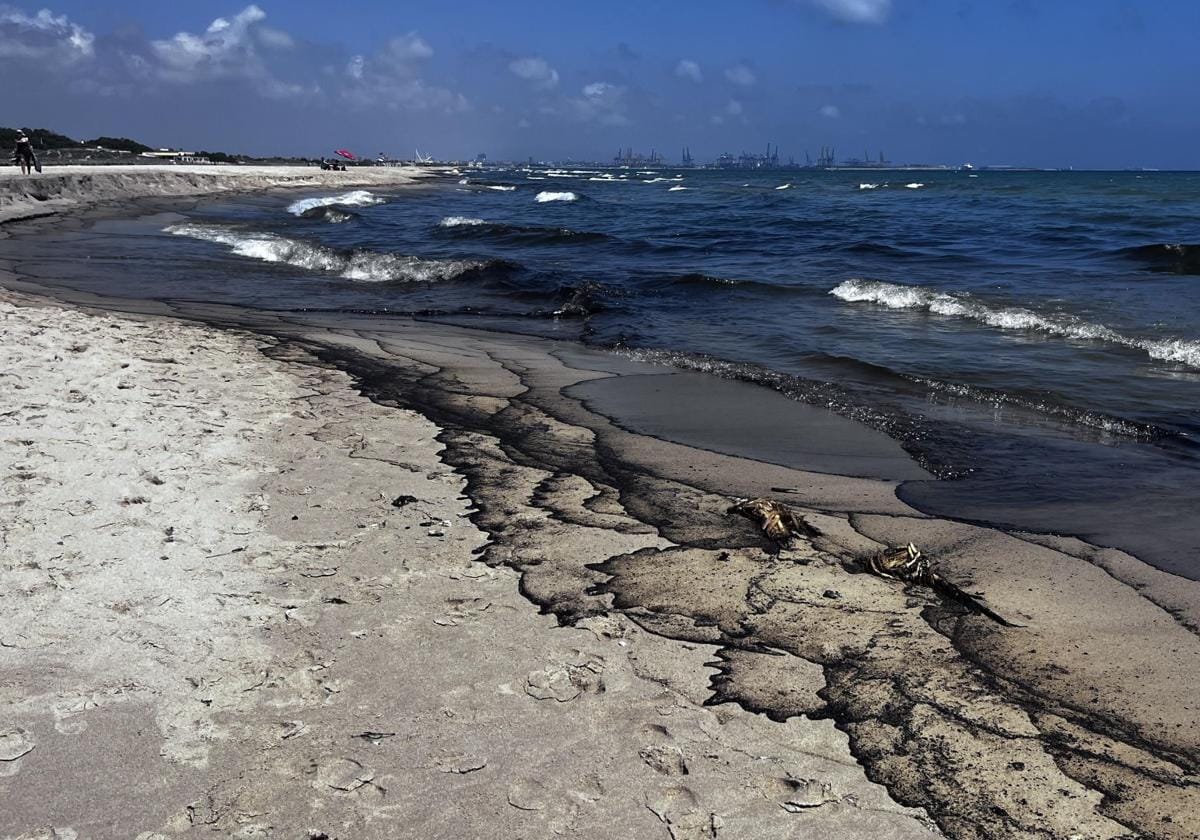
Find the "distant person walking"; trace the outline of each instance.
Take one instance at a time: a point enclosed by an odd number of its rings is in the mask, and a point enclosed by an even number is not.
[[[31,141],[23,131],[19,131],[17,136],[14,151],[14,159],[20,167],[22,174],[30,174],[35,166],[35,157]]]

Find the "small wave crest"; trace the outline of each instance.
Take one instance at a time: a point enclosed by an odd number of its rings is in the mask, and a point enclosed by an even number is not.
[[[539,203],[558,202],[572,202],[577,201],[579,197],[576,193],[568,191],[543,191],[536,194],[535,201]]]
[[[254,232],[224,227],[194,224],[181,224],[164,228],[167,233],[225,245],[235,254],[265,262],[286,264],[310,270],[331,273],[345,279],[363,282],[428,283],[457,279],[495,267],[502,267],[502,263],[461,260],[426,260],[410,256],[355,250],[341,250],[265,232]]]
[[[845,302],[867,302],[893,309],[926,311],[933,314],[970,320],[998,329],[1039,332],[1065,339],[1099,341],[1141,351],[1153,359],[1200,368],[1200,342],[1177,338],[1153,339],[1126,335],[1105,325],[1092,323],[1069,315],[1038,313],[1022,307],[992,306],[963,295],[949,293],[922,287],[859,279],[851,279],[840,284],[828,293]]]
[[[334,196],[312,197],[297,200],[287,207],[288,212],[298,217],[315,208],[335,205],[348,206],[369,206],[384,203],[386,200],[365,190],[357,190]]]
[[[1152,271],[1181,274],[1200,275],[1200,244],[1158,243],[1121,249],[1118,254],[1143,263]]]
[[[777,294],[786,295],[805,292],[804,288],[750,279],[734,279],[693,272],[668,278],[658,284],[667,287],[687,287],[726,291],[734,290],[762,294]]]
[[[458,216],[444,217],[437,225],[444,234],[476,238],[504,238],[533,244],[578,243],[612,240],[608,234],[596,232],[578,231],[562,227],[518,225],[500,222],[492,222],[478,218]]]
[[[350,210],[333,205],[323,205],[310,208],[299,214],[302,219],[319,220],[336,224],[348,222],[359,216]]]

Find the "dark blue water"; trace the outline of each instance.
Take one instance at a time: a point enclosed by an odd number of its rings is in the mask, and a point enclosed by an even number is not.
[[[294,198],[259,197],[211,205],[152,228],[111,225],[62,243],[65,250],[85,247],[108,292],[227,302],[281,309],[386,311],[560,337],[757,381],[870,423],[896,437],[933,472],[955,480],[905,485],[900,495],[927,510],[1039,530],[1070,532],[1135,551],[1160,566],[1193,575],[1200,568],[1194,519],[1200,491],[1200,175],[1187,173],[553,171],[491,170],[402,194],[348,195],[339,203],[287,210]]]

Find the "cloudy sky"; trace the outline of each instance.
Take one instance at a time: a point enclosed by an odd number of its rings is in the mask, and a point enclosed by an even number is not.
[[[684,143],[701,159],[777,143],[785,160],[833,144],[841,157],[883,151],[895,161],[1094,167],[1200,168],[1200,1],[1184,0],[614,0],[598,3],[569,0],[349,0],[317,3],[277,0],[171,3],[154,0],[48,0],[50,7],[0,3],[0,125],[46,126],[75,136],[127,135],[148,143],[251,153],[327,154],[334,146],[410,157],[414,149],[444,157],[608,159],[621,146],[659,150],[676,160]]]

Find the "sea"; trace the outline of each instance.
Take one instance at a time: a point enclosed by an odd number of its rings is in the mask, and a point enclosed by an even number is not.
[[[1120,172],[708,170],[500,167],[461,171],[416,189],[327,191],[225,198],[132,222],[110,221],[59,238],[53,253],[22,267],[80,288],[131,297],[223,303],[276,310],[411,317],[558,339],[679,368],[754,382],[865,423],[895,438],[931,476],[898,485],[898,496],[920,511],[1024,531],[1066,534],[1127,551],[1172,574],[1200,576],[1200,173]]]

